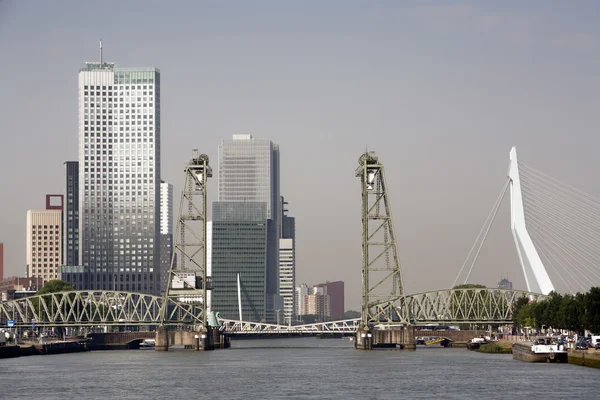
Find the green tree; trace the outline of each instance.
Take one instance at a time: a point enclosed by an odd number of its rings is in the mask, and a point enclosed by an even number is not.
[[[522,308],[528,305],[529,303],[529,298],[525,296],[521,296],[523,297],[518,298],[514,306],[513,311],[513,323],[515,327],[518,326],[523,326],[518,320],[518,316]]]
[[[594,333],[600,333],[600,287],[592,287],[585,297],[585,309],[586,311],[585,324],[587,328]]]
[[[73,289],[72,285],[65,281],[57,279],[58,280],[52,280],[47,282],[36,294],[37,295],[56,293],[61,292],[74,290]]]

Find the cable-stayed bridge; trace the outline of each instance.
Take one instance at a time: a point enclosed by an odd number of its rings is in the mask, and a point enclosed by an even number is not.
[[[511,228],[528,291],[480,288],[449,289],[406,295],[403,283],[383,165],[374,153],[365,153],[360,159],[355,175],[361,179],[362,213],[363,284],[361,318],[349,320],[290,326],[224,319],[219,319],[219,329],[230,334],[258,332],[349,332],[376,327],[384,329],[421,323],[456,324],[460,323],[493,324],[511,323],[515,304],[519,298],[528,297],[533,300],[543,298],[556,288],[562,292],[583,291],[600,284],[600,245],[595,239],[600,232],[600,199],[573,187],[518,161],[515,148],[510,152],[510,164],[507,180],[455,281],[465,275],[464,282],[468,281],[505,195],[510,191]],[[17,327],[46,326],[92,327],[103,326],[154,326],[159,327],[188,325],[200,330],[208,328],[208,315],[205,300],[207,291],[212,289],[206,271],[206,181],[212,175],[207,156],[194,156],[186,170],[186,180],[179,217],[178,229],[181,233],[175,245],[185,269],[172,268],[169,274],[172,279],[166,297],[115,291],[74,291],[37,296],[0,303],[0,324],[5,325],[10,319]],[[194,202],[199,196],[200,204]]]

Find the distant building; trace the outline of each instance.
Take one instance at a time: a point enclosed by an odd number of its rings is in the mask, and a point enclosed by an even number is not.
[[[173,185],[167,182],[161,181],[160,190],[160,263],[161,285],[161,293],[163,293],[167,290],[168,278],[173,252]]]
[[[64,163],[65,177],[65,186],[63,214],[63,244],[62,265],[80,265],[79,252],[79,163],[76,161],[69,161]]]
[[[502,289],[512,290],[513,289],[513,285],[511,281],[510,281],[506,278],[502,278],[500,282],[498,282],[497,288]]]
[[[2,301],[12,300],[16,298],[15,292],[32,292],[34,293],[43,287],[44,282],[43,278],[39,277],[34,278],[28,277],[11,277],[0,281],[0,297]]]
[[[64,265],[60,267],[60,272],[59,279],[63,280],[69,283],[74,289],[79,290],[84,290],[89,288],[89,268],[81,265],[77,266]]]
[[[311,315],[315,315],[319,321],[326,321],[331,319],[331,307],[330,296],[326,294],[326,288],[322,286],[314,286],[311,294],[305,295],[304,298],[306,314]]]
[[[60,273],[60,268],[62,261],[62,210],[63,206],[62,201],[62,195],[46,195],[46,210],[27,210],[27,224],[26,229],[27,235],[26,252],[27,277],[39,277],[46,281],[57,279]],[[60,205],[52,204],[52,198],[60,197]]]
[[[307,284],[303,283],[295,288],[295,294],[296,316],[300,316],[308,314],[305,304],[305,296],[310,294],[310,290]]]
[[[336,281],[332,282],[328,281],[327,282],[317,285],[324,288],[324,294],[328,295],[330,299],[330,312],[331,310],[330,317],[333,319],[339,319],[343,318],[345,312],[344,285],[344,281]]]
[[[3,262],[4,254],[4,247],[3,243],[0,243],[0,281],[4,280],[3,279],[3,275],[4,271],[3,272],[4,266]]]

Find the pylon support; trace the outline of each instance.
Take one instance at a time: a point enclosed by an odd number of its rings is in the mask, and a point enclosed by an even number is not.
[[[362,295],[361,320],[356,342],[357,348],[371,349],[377,347],[390,347],[397,344],[401,347],[415,342],[405,332],[410,323],[398,253],[385,175],[384,167],[374,152],[365,152],[359,159],[359,164],[355,175],[361,179],[362,211]],[[397,334],[385,335],[378,331],[402,331]]]
[[[191,325],[195,331],[205,331],[209,328],[207,322],[207,291],[211,289],[210,279],[207,275],[207,179],[212,177],[212,169],[209,164],[209,157],[205,154],[200,154],[194,149],[192,160],[185,167],[185,180],[180,203],[173,254],[168,275],[168,285],[165,296],[162,324],[167,324],[171,321],[176,321],[180,324]],[[186,310],[178,310],[170,305],[176,302],[189,305]]]

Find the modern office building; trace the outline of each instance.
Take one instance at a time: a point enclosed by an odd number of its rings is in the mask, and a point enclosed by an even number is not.
[[[4,273],[4,247],[3,243],[0,243],[0,280],[1,282],[4,278],[3,279]]]
[[[155,68],[119,68],[113,63],[102,62],[102,56],[100,62],[89,62],[80,70],[78,79],[79,109],[79,243],[80,262],[89,276],[87,289],[103,290],[119,290],[158,294],[160,289],[160,125],[160,71]]]
[[[79,259],[79,163],[76,161],[69,161],[64,163],[65,185],[63,219],[63,237],[62,264],[73,266],[80,264]]]
[[[211,309],[220,313],[225,318],[239,318],[237,274],[239,273],[243,314],[250,321],[278,322],[278,315],[283,311],[283,303],[279,293],[279,242],[280,230],[279,147],[268,139],[255,139],[250,135],[233,135],[233,140],[223,140],[219,147],[218,180],[218,201],[213,204],[211,270],[213,290],[211,296]]]
[[[212,224],[211,263],[210,267],[212,278],[211,311],[218,311],[223,318],[234,319],[239,319],[239,301],[241,301],[242,317],[244,321],[269,322],[276,322],[275,308],[269,306],[267,287],[267,239],[269,232],[276,229],[271,221],[264,218],[266,207],[265,202],[214,202],[213,207]]]
[[[167,182],[161,181],[160,190],[160,272],[161,276],[160,290],[163,294],[167,289],[168,278],[173,252],[173,185]]]
[[[62,216],[63,210],[62,195],[46,195],[46,209],[40,210],[28,210],[26,232],[27,236],[26,251],[27,278],[37,277],[41,278],[46,282],[51,280],[58,279],[62,262]],[[51,198],[60,198],[60,205],[53,204]]]

